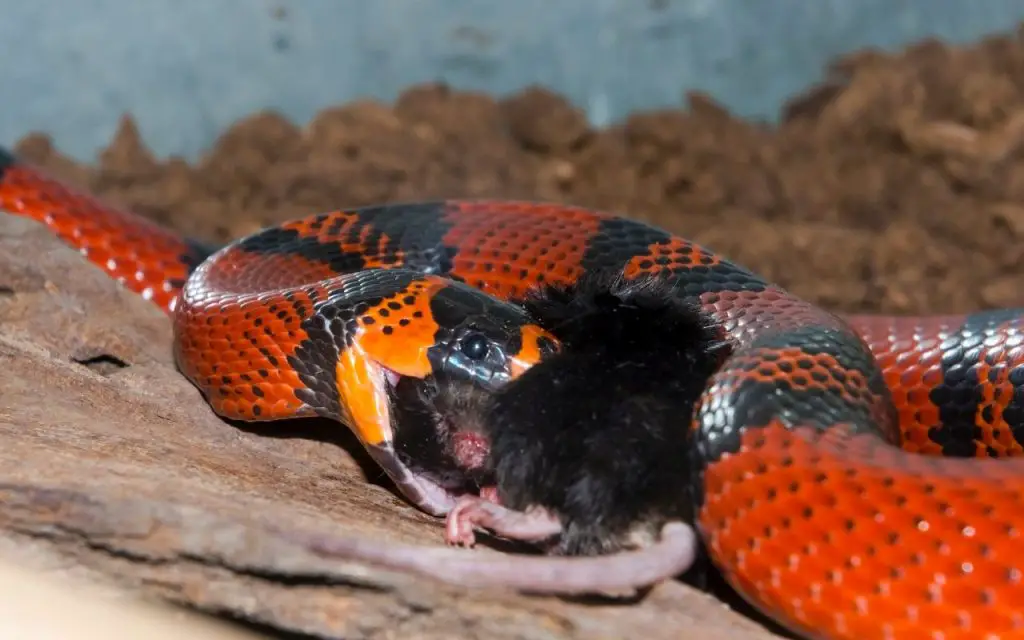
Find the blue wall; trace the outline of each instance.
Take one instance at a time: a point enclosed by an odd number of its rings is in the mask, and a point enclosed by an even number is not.
[[[0,0],[0,39],[7,53],[0,68],[0,143],[7,145],[31,130],[50,131],[59,147],[80,158],[89,158],[110,139],[122,111],[136,115],[145,138],[158,154],[197,155],[233,120],[262,108],[276,108],[300,124],[324,106],[368,95],[390,101],[410,83],[443,79],[456,87],[505,94],[535,82],[555,88],[586,109],[595,124],[604,124],[636,109],[677,105],[686,89],[706,90],[740,115],[772,119],[785,98],[818,80],[828,59],[864,45],[894,48],[929,35],[963,43],[993,31],[1009,31],[1024,17],[1023,0],[582,0]]]

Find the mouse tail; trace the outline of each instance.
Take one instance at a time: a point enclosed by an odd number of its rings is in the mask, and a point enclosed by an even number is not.
[[[681,522],[670,522],[663,527],[659,540],[642,549],[595,556],[528,556],[498,553],[476,553],[460,549],[389,543],[354,537],[308,536],[294,532],[281,532],[284,536],[319,555],[372,564],[388,569],[413,573],[455,585],[482,588],[507,588],[531,593],[556,595],[619,594],[632,592],[681,575],[692,566],[698,555],[698,538],[693,528]]]

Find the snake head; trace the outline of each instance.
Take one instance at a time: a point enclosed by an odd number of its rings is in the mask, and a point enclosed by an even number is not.
[[[433,344],[427,350],[427,359],[431,366],[431,374],[438,379],[468,383],[490,391],[496,390],[548,356],[557,352],[560,346],[556,338],[531,320],[519,307],[489,297],[471,289],[460,287],[452,287],[439,293],[434,305],[435,319],[438,325]]]

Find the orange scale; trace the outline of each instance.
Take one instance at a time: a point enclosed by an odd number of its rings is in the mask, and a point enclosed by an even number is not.
[[[217,374],[217,368],[215,363],[211,363],[207,358],[194,361],[196,365],[192,368],[194,375],[200,376],[208,380]]]
[[[240,416],[248,415],[243,412],[241,404],[235,399],[217,393],[211,395],[211,403],[213,403],[218,411],[222,411],[225,415]]]
[[[901,434],[901,446],[909,452],[930,455],[937,455],[942,453],[942,446],[936,443],[929,437],[927,425],[932,422],[919,419],[916,414],[912,414],[904,421],[901,416],[901,427],[903,430]],[[902,424],[909,424],[914,428],[903,428]],[[921,429],[918,425],[924,425]]]
[[[274,390],[273,396],[277,397],[286,398],[290,401],[299,402],[295,395],[295,390],[301,388],[301,382],[296,372],[290,368],[287,370],[281,371],[274,381],[268,382],[268,389]]]
[[[912,368],[904,370],[890,368],[884,375],[887,383],[890,389],[907,393],[916,390],[926,390],[921,370],[917,368]],[[885,365],[883,364],[883,371],[885,371]]]
[[[219,366],[221,375],[228,375],[233,374],[234,360],[230,353],[229,348],[226,342],[216,341],[206,341],[205,344],[198,345],[197,355],[211,362],[216,362]]]
[[[240,415],[244,416],[248,420],[264,419],[263,408],[261,405],[258,409],[255,408],[257,405],[246,398],[241,396],[236,399],[236,405]]]
[[[253,331],[263,336],[268,340],[274,341],[278,335],[287,332],[287,324],[272,314],[253,313],[252,320],[252,325]]]
[[[211,341],[211,346],[215,348],[221,348],[226,352],[225,357],[230,359],[235,367],[244,366],[243,353],[248,345],[248,341],[240,340],[234,336],[228,334],[226,339],[222,345],[220,340],[215,341]]]
[[[929,388],[933,388],[943,383],[942,372],[940,368],[922,368],[921,379],[923,384]]]
[[[259,406],[259,419],[268,421],[282,418],[295,417],[296,413],[296,408],[289,407],[286,403],[280,401],[268,402],[268,398],[260,398],[258,402],[252,406]]]
[[[221,326],[213,325],[201,334],[195,334],[192,339],[197,345],[201,345],[205,348],[211,347],[213,342],[217,342],[226,346],[229,334],[228,330]]]
[[[269,370],[268,368],[266,377],[261,377],[256,384],[266,396],[280,396],[281,390],[286,389],[287,385],[283,376],[276,370]]]
[[[290,415],[293,417],[298,417],[297,412],[300,406],[298,401],[293,394],[283,395],[275,394],[273,387],[268,391],[264,391],[264,395],[259,397],[255,398],[255,402],[259,403],[262,408],[264,419],[273,419],[277,417],[286,417]]]
[[[931,390],[921,387],[908,388],[902,395],[906,402],[919,410],[930,410],[938,412],[936,408],[932,405],[929,394]]]
[[[965,578],[963,571],[963,563],[947,561],[943,566],[936,567],[936,575],[943,577],[936,593],[941,603],[951,607],[963,610],[969,609],[984,601],[982,595],[982,587],[976,583],[974,575],[969,575]],[[974,574],[973,568],[969,573]]]
[[[241,401],[250,405],[255,403],[259,398],[252,392],[251,385],[242,380],[240,380],[232,389],[232,394]]]

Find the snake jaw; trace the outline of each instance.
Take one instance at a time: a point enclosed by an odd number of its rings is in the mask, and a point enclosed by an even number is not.
[[[400,460],[392,444],[388,442],[380,445],[373,445],[365,447],[370,455],[392,480],[405,498],[415,507],[431,515],[439,517],[447,515],[456,505],[460,497],[424,475],[416,473]]]
[[[384,375],[385,380],[388,384],[389,388],[393,390],[398,384],[402,376],[398,373],[393,370],[389,369],[385,367],[381,366],[382,371]]]
[[[357,344],[342,354],[338,361],[337,374],[339,400],[345,414],[345,420],[372,458],[389,477],[404,497],[417,508],[431,515],[444,516],[454,507],[460,497],[426,475],[415,471],[402,461],[395,448],[395,435],[391,403],[394,389],[405,376],[370,357]]]

